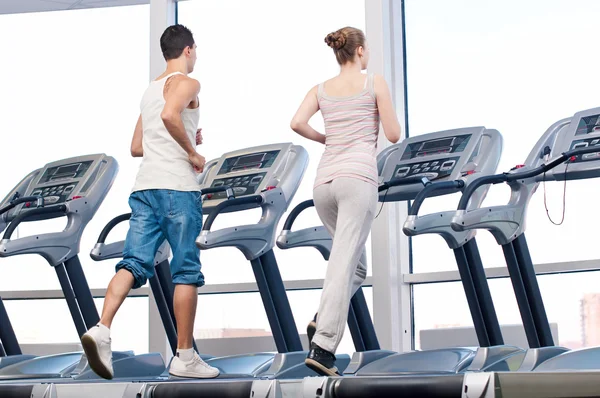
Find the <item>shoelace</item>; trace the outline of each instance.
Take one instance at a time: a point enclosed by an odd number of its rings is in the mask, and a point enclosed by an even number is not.
[[[207,369],[210,369],[210,366],[202,360],[199,356],[195,355],[194,356],[192,360],[194,364],[198,364],[202,366]]]

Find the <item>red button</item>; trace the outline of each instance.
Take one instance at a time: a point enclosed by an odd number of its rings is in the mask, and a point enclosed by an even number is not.
[[[31,205],[31,203],[30,202],[26,202],[25,205],[25,207],[29,208]]]
[[[72,200],[74,200],[82,198],[82,196],[74,196],[73,195]]]

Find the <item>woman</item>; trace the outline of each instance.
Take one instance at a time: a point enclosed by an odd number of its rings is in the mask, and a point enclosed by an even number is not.
[[[388,141],[395,143],[399,140],[401,131],[386,82],[381,76],[360,73],[367,68],[369,52],[364,33],[357,28],[345,27],[326,36],[325,41],[333,50],[340,67],[340,74],[312,88],[304,99],[291,123],[291,128],[303,137],[326,145],[324,153],[319,164],[313,192],[316,210],[321,220],[333,238],[333,243],[318,313],[307,329],[310,342],[310,350],[305,364],[321,375],[334,375],[339,374],[335,365],[335,352],[343,336],[351,298],[366,277],[366,258],[364,247],[376,212],[378,179],[376,163],[376,152],[380,121]],[[324,117],[325,135],[314,130],[307,122],[319,109]]]

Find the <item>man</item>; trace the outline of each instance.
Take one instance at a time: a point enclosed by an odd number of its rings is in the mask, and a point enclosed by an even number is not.
[[[129,201],[132,213],[122,259],[116,266],[116,274],[109,284],[99,324],[89,330],[81,339],[90,367],[101,377],[108,379],[113,377],[110,329],[115,314],[131,289],[142,287],[154,272],[154,258],[158,248],[166,238],[172,249],[171,274],[175,285],[174,308],[178,334],[178,348],[169,370],[170,375],[193,378],[212,378],[218,376],[219,370],[204,363],[193,349],[193,330],[197,301],[197,288],[204,285],[204,278],[200,270],[199,251],[195,245],[195,238],[200,234],[202,223],[202,204],[196,174],[203,171],[206,159],[196,152],[195,144],[202,143],[201,131],[197,129],[199,118],[199,82],[187,76],[193,71],[196,60],[196,46],[191,32],[181,24],[167,27],[160,40],[161,49],[167,62],[166,71],[149,85],[141,100],[141,114],[136,124],[131,147],[132,157],[143,157]]]

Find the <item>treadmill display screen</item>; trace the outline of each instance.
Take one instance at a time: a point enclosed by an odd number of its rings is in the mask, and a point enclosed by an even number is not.
[[[57,166],[46,169],[45,173],[43,174],[38,183],[42,184],[53,181],[58,181],[71,179],[80,178],[85,174],[93,162],[94,161],[87,161],[85,162],[81,162]]]
[[[261,152],[237,156],[225,159],[222,166],[217,174],[220,175],[243,170],[262,169],[271,167],[281,150],[274,150],[276,151]]]
[[[464,151],[472,135],[468,134],[467,135],[463,135],[451,137],[447,137],[426,141],[416,142],[408,145],[400,160],[405,160],[428,156],[436,155],[446,153],[458,153]]]
[[[600,115],[592,115],[590,116],[582,117],[579,121],[575,135],[584,135],[592,133],[600,133]]]

